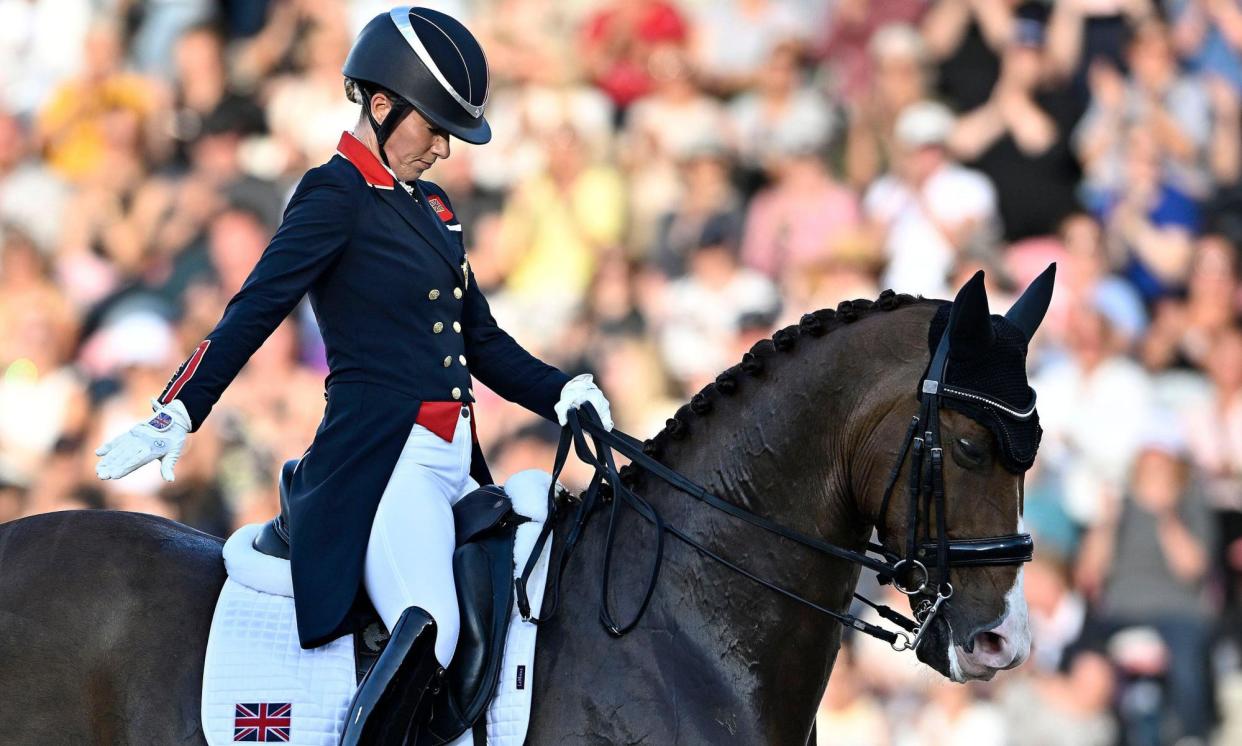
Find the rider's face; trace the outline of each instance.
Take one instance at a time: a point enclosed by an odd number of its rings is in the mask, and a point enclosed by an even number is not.
[[[399,181],[409,182],[418,179],[437,159],[450,157],[450,145],[448,133],[427,121],[417,110],[412,110],[402,121],[386,142],[385,147],[389,165]],[[376,96],[372,107],[378,121],[382,121],[391,110],[390,104],[384,96]]]

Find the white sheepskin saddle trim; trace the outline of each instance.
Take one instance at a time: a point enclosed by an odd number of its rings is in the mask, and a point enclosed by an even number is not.
[[[262,554],[253,548],[253,542],[265,524],[257,523],[243,526],[233,533],[226,542],[223,549],[223,557],[228,575],[232,580],[252,589],[265,593],[293,598],[293,587],[289,561]]]

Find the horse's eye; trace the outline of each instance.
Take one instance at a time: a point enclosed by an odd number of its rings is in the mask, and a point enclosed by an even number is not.
[[[984,449],[976,443],[970,440],[963,438],[959,438],[956,443],[955,455],[960,456],[961,460],[965,461],[964,466],[977,466],[982,465],[986,458],[986,453]]]

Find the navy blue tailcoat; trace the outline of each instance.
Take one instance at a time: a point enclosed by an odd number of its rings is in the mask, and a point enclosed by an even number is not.
[[[327,350],[326,411],[315,437],[296,469],[290,493],[291,560],[299,636],[303,648],[316,647],[353,630],[351,610],[365,597],[362,586],[365,551],[377,505],[423,401],[472,402],[471,374],[507,399],[550,419],[567,375],[533,357],[498,326],[470,271],[459,224],[446,193],[431,182],[419,181],[411,195],[361,142],[346,132],[334,158],[304,175],[285,211],[282,223],[240,291],[229,303],[219,324],[173,375],[160,401],[182,400],[196,430],[246,361],[305,295],[309,295]],[[491,481],[476,443],[471,475],[483,484]]]

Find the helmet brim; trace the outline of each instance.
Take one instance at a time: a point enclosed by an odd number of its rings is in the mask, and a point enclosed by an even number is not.
[[[479,145],[488,143],[492,137],[491,127],[485,117],[481,117],[469,125],[447,121],[440,121],[420,111],[424,118],[443,129],[457,139],[473,144]]]

